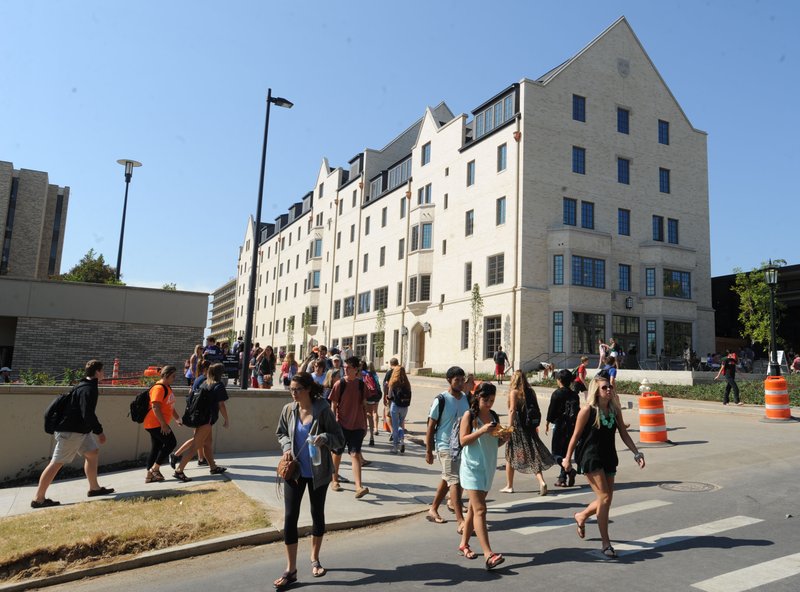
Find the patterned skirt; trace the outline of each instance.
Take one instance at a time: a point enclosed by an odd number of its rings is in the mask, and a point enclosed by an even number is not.
[[[544,471],[557,464],[547,447],[538,436],[535,429],[520,421],[521,413],[514,413],[514,430],[509,441],[506,446],[506,460],[515,471],[530,474],[534,474]]]

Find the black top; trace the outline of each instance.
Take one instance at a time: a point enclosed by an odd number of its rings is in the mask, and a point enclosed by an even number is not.
[[[571,400],[579,404],[580,400],[579,395],[570,389],[566,388],[559,388],[552,393],[550,403],[548,408],[546,421],[551,424],[557,424],[562,418],[567,401]]]
[[[508,358],[505,352],[501,350],[502,351],[495,352],[494,356],[493,356],[495,364],[505,364],[508,360]]]
[[[728,357],[723,361],[724,375],[731,379],[735,379],[736,369],[736,360],[732,358]]]
[[[95,413],[99,392],[97,379],[84,378],[76,385],[72,391],[62,419],[56,427],[54,431],[80,433],[86,434],[90,432],[97,434],[103,433],[103,429]]]

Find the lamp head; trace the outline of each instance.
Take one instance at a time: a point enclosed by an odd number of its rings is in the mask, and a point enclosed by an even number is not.
[[[271,97],[270,100],[271,103],[279,107],[283,107],[289,109],[293,108],[293,103],[287,99],[280,97]]]
[[[775,287],[777,285],[778,273],[778,266],[776,265],[770,260],[768,264],[764,269],[765,279],[766,284],[771,287]]]
[[[141,163],[133,160],[127,159],[118,159],[117,162],[119,164],[125,166],[125,173],[126,177],[130,177],[132,174],[132,169],[135,167],[141,167],[142,165]]]

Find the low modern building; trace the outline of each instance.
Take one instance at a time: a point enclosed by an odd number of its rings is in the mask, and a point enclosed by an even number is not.
[[[256,229],[249,220],[237,267],[235,332],[244,333],[252,249],[259,249],[253,340],[279,347],[307,347],[315,342],[347,349],[379,362],[395,355],[409,368],[442,370],[453,364],[490,370],[492,353],[502,345],[514,366],[527,368],[546,358],[572,367],[582,354],[596,355],[598,341],[615,337],[628,353],[627,364],[648,367],[659,355],[678,357],[687,343],[700,352],[713,347],[714,314],[711,305],[708,189],[706,133],[694,128],[623,16],[572,58],[536,79],[524,78],[492,93],[469,114],[454,114],[445,103],[426,109],[421,117],[381,149],[365,149],[340,168],[323,159],[313,186],[285,213]],[[475,285],[483,302],[479,310],[472,304]]]
[[[48,173],[25,169],[16,170],[10,162],[0,161],[0,239],[1,251],[0,260],[0,276],[35,279],[43,279],[60,274],[61,260],[70,189],[49,183]]]
[[[212,297],[211,308],[210,335],[216,338],[218,342],[228,341],[232,344],[236,336],[234,333],[234,319],[236,302],[236,288],[237,282],[235,278],[227,282],[222,286],[213,292]]]

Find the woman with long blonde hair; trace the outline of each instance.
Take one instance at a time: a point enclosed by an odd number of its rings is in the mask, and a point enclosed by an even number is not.
[[[556,463],[553,457],[538,435],[538,426],[541,421],[541,413],[534,390],[529,384],[523,371],[518,370],[512,375],[508,400],[509,425],[513,428],[506,450],[506,469],[507,485],[499,491],[506,493],[514,493],[513,484],[515,471],[535,474],[539,484],[539,495],[546,495],[548,490],[542,473]]]
[[[645,467],[644,455],[639,451],[628,433],[622,417],[622,411],[612,385],[607,377],[598,376],[591,381],[588,392],[587,405],[579,411],[574,432],[562,463],[565,471],[569,472],[572,467],[570,460],[574,451],[578,473],[585,475],[596,497],[583,511],[573,514],[579,538],[585,538],[585,524],[589,517],[596,515],[602,543],[602,552],[608,559],[615,559],[617,555],[611,544],[608,532],[608,524],[609,512],[613,496],[615,478],[618,462],[615,441],[615,434],[618,429],[622,440],[634,455],[634,460],[641,468]]]

